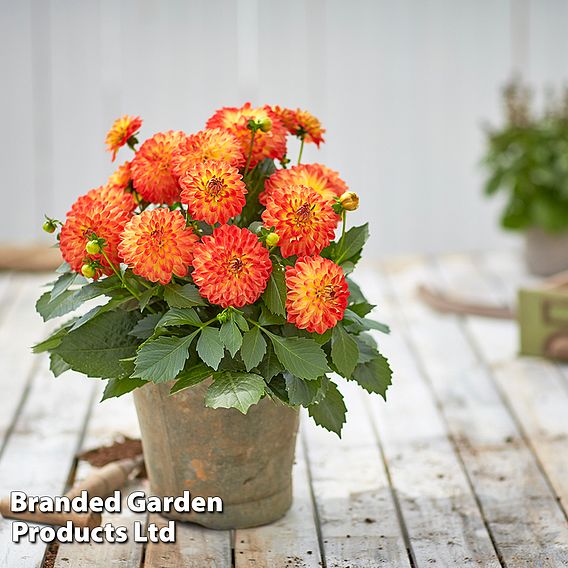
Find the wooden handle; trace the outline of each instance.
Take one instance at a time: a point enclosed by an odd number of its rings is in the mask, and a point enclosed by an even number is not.
[[[0,501],[0,513],[4,518],[58,526],[65,526],[69,520],[74,525],[72,526],[94,528],[101,525],[102,518],[101,514],[92,512],[86,513],[74,513],[76,512],[65,513],[23,512],[19,513],[10,511],[10,498],[5,498]]]
[[[89,497],[107,497],[126,483],[133,471],[140,467],[143,462],[143,457],[139,456],[132,459],[126,459],[111,463],[95,471],[64,495],[70,499],[79,496],[82,491],[87,491]],[[102,518],[101,514],[92,512],[86,513],[56,513],[28,512],[16,513],[11,511],[9,498],[0,499],[0,514],[5,518],[14,519],[59,526],[65,526],[68,521],[72,522],[74,526],[93,528],[101,525]]]

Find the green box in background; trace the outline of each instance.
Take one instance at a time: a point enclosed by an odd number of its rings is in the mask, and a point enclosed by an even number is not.
[[[539,288],[531,289],[521,289],[519,293],[518,314],[521,342],[521,354],[541,356],[564,360],[568,360],[568,282],[565,278],[551,281]]]

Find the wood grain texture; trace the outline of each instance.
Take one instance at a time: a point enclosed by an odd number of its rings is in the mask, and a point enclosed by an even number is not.
[[[415,287],[422,282],[439,284],[436,274],[426,262],[419,259],[390,261],[386,266],[399,307],[405,318],[412,345],[428,376],[432,390],[444,412],[449,431],[456,443],[499,554],[507,565],[523,565],[540,564],[561,565],[568,561],[568,528],[565,517],[522,434],[501,397],[484,363],[480,360],[456,318],[452,316],[441,317],[420,304],[415,297]]]
[[[367,293],[368,300],[379,307],[372,313],[378,320],[388,322],[392,330],[389,336],[379,333],[375,335],[382,352],[389,360],[394,372],[394,383],[387,392],[387,403],[376,397],[365,396],[371,419],[379,436],[392,483],[395,489],[415,564],[421,566],[433,564],[447,566],[500,566],[497,556],[460,458],[448,437],[447,425],[429,388],[426,380],[404,335],[404,325],[382,275],[378,270],[370,269],[357,271],[357,281]]]

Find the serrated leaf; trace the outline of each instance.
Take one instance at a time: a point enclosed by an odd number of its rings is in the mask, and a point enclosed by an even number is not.
[[[50,353],[50,369],[54,376],[57,377],[63,373],[71,369],[70,365],[63,360],[60,355],[54,353]]]
[[[320,402],[308,406],[308,413],[314,420],[316,424],[330,431],[335,432],[340,438],[342,427],[346,420],[346,414],[347,410],[345,405],[344,400],[335,383],[329,381],[326,393]]]
[[[298,338],[287,338],[278,336],[268,332],[276,354],[279,360],[286,370],[300,378],[308,380],[316,379],[326,373],[331,371],[328,366],[326,357],[324,352],[318,344],[312,339]]]
[[[332,337],[331,357],[334,364],[337,368],[340,374],[347,378],[351,376],[358,362],[359,356],[359,349],[357,344],[353,337],[346,331],[341,323],[339,323],[333,328]]]
[[[139,378],[158,383],[166,382],[175,379],[183,368],[189,355],[189,348],[194,338],[201,330],[197,330],[187,337],[159,337],[158,339],[145,343],[138,352],[135,363],[135,370],[132,376],[134,378]]]
[[[143,312],[152,298],[159,294],[160,290],[160,286],[155,286],[145,290],[140,296],[139,300],[140,306],[140,310]]]
[[[283,269],[278,263],[273,263],[273,269],[271,274],[265,291],[262,296],[262,298],[266,306],[273,314],[285,316],[286,292],[285,274]]]
[[[222,342],[233,358],[241,347],[243,339],[239,328],[232,318],[222,323],[219,333],[219,336]]]
[[[386,392],[391,383],[392,371],[387,359],[379,353],[377,356],[369,362],[358,365],[353,373],[352,378],[362,387],[369,392],[378,394],[386,400]]]
[[[197,344],[197,351],[201,359],[208,365],[215,370],[217,370],[224,354],[224,346],[220,338],[218,328],[205,327],[202,331]]]
[[[102,397],[101,402],[110,398],[117,398],[147,384],[147,381],[136,378],[124,378],[120,379],[110,379],[107,383]]]
[[[261,307],[261,313],[259,318],[258,323],[263,326],[272,325],[282,325],[286,323],[286,318],[280,315],[274,314],[267,309],[263,304]]]
[[[61,274],[71,272],[71,268],[69,264],[65,260],[56,270],[55,272]]]
[[[251,405],[258,403],[265,390],[265,382],[261,376],[251,373],[224,372],[214,378],[213,382],[208,389],[205,398],[205,406],[212,408],[237,408],[241,413],[246,414]]]
[[[185,369],[178,375],[178,379],[171,389],[169,394],[173,394],[197,384],[208,378],[213,376],[213,372],[210,367],[203,363],[199,363],[186,370]]]
[[[72,286],[85,283],[86,279],[79,274],[75,273],[63,273],[57,280],[54,284],[50,294],[50,301],[53,301],[55,299]]]
[[[278,359],[275,353],[271,343],[266,345],[266,353],[262,360],[258,366],[259,373],[263,376],[266,382],[270,382],[273,377],[284,371],[284,368]]]
[[[279,374],[280,375],[275,376],[265,388],[268,395],[270,395],[273,400],[277,399],[287,405],[291,405],[288,397],[288,393],[286,389],[286,383],[283,375]]]
[[[320,399],[320,396],[322,388],[322,377],[317,378],[319,379],[306,381],[286,372],[285,376],[286,390],[287,390],[289,403],[293,405],[300,405],[306,407]],[[327,389],[327,383],[325,383],[326,387]]]
[[[249,371],[258,365],[262,360],[266,352],[267,344],[259,328],[255,326],[244,334],[241,349],[241,356],[245,365],[246,370]]]
[[[358,363],[366,363],[374,359],[378,354],[376,347],[376,343],[372,337],[365,334],[361,334],[353,337],[357,343],[359,350],[359,354]]]
[[[138,338],[138,339],[145,340],[152,336],[155,328],[161,318],[161,314],[149,314],[138,321],[138,322],[130,332],[130,336],[131,335]]]
[[[171,283],[164,287],[164,299],[171,308],[187,308],[206,305],[206,301],[200,295],[197,287],[192,284],[186,284],[182,286],[172,283]]]
[[[77,301],[82,303],[88,300],[93,299],[102,295],[112,296],[115,293],[123,294],[128,297],[129,293],[125,290],[123,290],[120,280],[115,276],[111,276],[85,285],[79,290],[77,291],[76,296]]]
[[[191,308],[172,308],[162,316],[156,327],[164,327],[175,326],[190,325],[198,327],[202,325],[202,322],[195,310]]]
[[[50,291],[43,293],[36,303],[36,309],[44,321],[47,321],[56,317],[62,316],[79,308],[82,302],[76,299],[76,291],[66,290],[60,294],[52,301]]]
[[[361,251],[369,236],[368,225],[367,223],[357,227],[353,227],[345,233],[344,239],[337,243],[333,252],[335,262],[340,265],[350,259],[355,265],[359,258]]]
[[[241,330],[241,331],[245,332],[249,330],[250,328],[247,321],[246,320],[241,314],[237,312],[232,312],[232,316],[235,322]]]
[[[350,305],[349,308],[350,310],[358,315],[363,318],[375,308],[376,306],[365,301]]]
[[[90,321],[81,327],[67,334],[62,340],[60,345],[53,350],[59,355],[75,370],[85,374],[90,377],[103,378],[118,378],[124,376],[124,369],[119,360],[135,356],[138,340],[128,334],[138,321],[139,315],[135,312],[128,312],[121,310],[105,312],[95,320]]]
[[[32,352],[37,354],[43,352],[50,351],[58,346],[61,342],[64,336],[68,333],[70,328],[76,320],[75,318],[61,326],[53,333],[47,338],[41,342],[38,343],[32,347]]]
[[[94,307],[78,318],[74,323],[70,330],[71,331],[75,330],[97,317],[101,314],[115,309],[126,302],[130,301],[133,298],[129,297],[124,298],[118,298],[116,299],[112,298],[105,304],[99,305]]]

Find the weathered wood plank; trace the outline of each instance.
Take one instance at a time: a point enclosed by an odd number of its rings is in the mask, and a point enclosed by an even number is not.
[[[554,363],[539,358],[515,357],[518,350],[518,336],[517,323],[513,321],[496,321],[473,317],[467,317],[464,322],[467,330],[490,369],[499,389],[515,417],[529,445],[535,454],[562,504],[566,512],[568,505],[568,391],[558,368]],[[441,259],[439,265],[446,286],[456,293],[460,290],[465,293],[473,288],[488,301],[496,302],[507,301],[501,288],[494,285],[497,275],[483,268],[483,264],[475,264],[469,256],[453,255]]]
[[[568,561],[568,530],[563,513],[493,382],[484,364],[478,357],[455,317],[442,317],[421,304],[414,293],[417,284],[435,279],[435,275],[422,260],[397,260],[386,264],[394,292],[405,318],[412,344],[429,378],[431,387],[442,409],[452,436],[457,444],[465,467],[480,504],[498,551],[506,565],[562,565]]]
[[[392,335],[375,334],[384,355],[388,357],[394,372],[394,381],[387,394],[388,404],[375,397],[366,397],[373,421],[382,446],[391,480],[397,496],[415,563],[419,566],[434,564],[448,566],[500,566],[498,559],[480,511],[459,457],[448,437],[447,428],[425,379],[404,336],[404,328],[392,299],[385,288],[384,278],[378,270],[367,269],[357,271],[357,279],[370,302],[377,304],[376,318],[387,322],[393,330]]]
[[[135,542],[133,538],[133,526],[136,521],[146,526],[146,514],[131,512],[125,505],[126,495],[135,490],[146,490],[145,483],[135,480],[122,488],[122,513],[103,513],[102,525],[109,523],[116,527],[123,526],[127,527],[129,538],[128,542],[119,544],[113,543],[63,544],[59,547],[55,562],[55,568],[73,568],[77,566],[84,568],[97,568],[103,566],[110,566],[118,568],[139,568],[143,557],[144,544]],[[129,394],[119,398],[114,398],[94,406],[87,427],[82,447],[83,451],[112,443],[118,436],[139,437],[139,429],[133,402]],[[95,469],[82,462],[76,473],[75,482],[84,478]],[[102,384],[97,386],[98,395],[102,393]]]
[[[392,492],[371,424],[359,394],[357,385],[341,380],[338,385],[345,398],[349,413],[341,439],[317,426],[307,419],[303,432],[306,445],[308,463],[320,526],[325,566],[329,568],[356,566],[360,568],[375,568],[382,565],[402,567],[410,564],[402,529],[397,519],[397,514]]]
[[[39,370],[32,383],[31,389],[0,460],[0,494],[5,495],[14,490],[26,491],[30,495],[57,495],[63,491],[73,463],[73,459],[81,439],[86,416],[92,399],[93,385],[77,374],[70,372],[57,379],[53,378],[46,367],[47,359],[43,358]],[[8,568],[30,568],[40,566],[46,548],[45,544],[24,542],[13,544],[11,538],[11,521],[0,519],[0,566]],[[22,379],[17,375],[11,375],[14,382]]]
[[[294,500],[291,510],[281,519],[272,524],[261,527],[235,531],[235,568],[253,567],[258,568],[267,568],[290,565],[308,568],[318,568],[321,564],[321,557],[318,540],[316,520],[314,516],[309,478],[306,465],[303,446],[300,438],[296,450],[296,462],[294,466],[293,479]]]
[[[186,523],[176,522],[176,543],[149,543],[147,547],[144,565],[145,568],[228,568],[232,566],[231,555],[230,531],[217,531]],[[167,525],[167,520],[158,515],[152,514],[149,518],[149,522],[157,524],[160,528]]]

